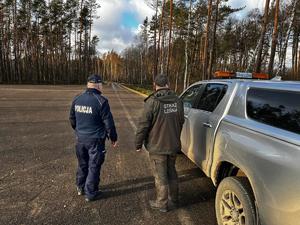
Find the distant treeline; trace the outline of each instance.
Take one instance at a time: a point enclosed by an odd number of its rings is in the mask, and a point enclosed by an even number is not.
[[[184,1],[160,0],[147,0],[148,4],[157,12],[152,18],[146,18],[134,45],[126,49],[120,55],[113,51],[103,57],[103,73],[109,75],[113,79],[136,84],[150,84],[154,74],[161,73],[168,74],[174,88],[180,90],[195,81],[212,78],[214,72],[218,70],[247,72],[258,72],[267,73],[272,76],[281,75],[283,79],[300,80],[300,50],[299,46],[300,28],[300,0],[264,0],[265,5],[263,13],[258,9],[243,13],[244,8],[233,8],[229,5],[227,0],[188,0]],[[236,18],[237,12],[245,16]]]
[[[96,47],[99,40],[97,36],[91,36],[92,28],[95,11],[99,6],[96,0],[4,0],[0,0],[0,83],[49,83],[53,84],[68,83],[81,83],[86,80],[87,73],[100,71],[100,66],[96,51]]]
[[[112,51],[100,57],[96,50],[99,40],[97,36],[92,37],[92,27],[95,16],[95,11],[99,6],[95,0],[0,0],[0,83],[80,83],[84,82],[88,74],[96,72],[102,74],[106,80],[122,81],[128,83],[146,85],[152,83],[154,74],[163,73],[168,74],[174,88],[179,91],[195,81],[212,78],[215,71],[219,70],[249,72],[261,72],[270,74],[271,76],[280,75],[285,79],[294,80],[300,80],[300,0],[265,0],[264,10],[255,9],[249,12],[242,17],[236,17],[236,13],[246,9],[231,7],[226,0],[145,0],[149,6],[153,8],[155,13],[153,17],[145,19],[133,45],[125,50],[120,54]]]

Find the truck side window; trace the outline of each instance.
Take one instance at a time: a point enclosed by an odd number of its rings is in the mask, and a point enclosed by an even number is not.
[[[199,95],[201,88],[202,85],[200,84],[201,85],[196,85],[188,89],[181,97],[182,100],[184,104],[184,107],[190,108],[194,108],[195,102],[197,98],[198,94]]]
[[[225,95],[227,91],[228,86],[224,84],[207,84],[205,89],[201,97],[197,108],[203,110],[210,112],[213,112],[221,101]]]
[[[259,122],[292,132],[300,134],[300,93],[298,92],[264,89],[252,88],[248,90],[247,99],[247,113],[250,118]]]

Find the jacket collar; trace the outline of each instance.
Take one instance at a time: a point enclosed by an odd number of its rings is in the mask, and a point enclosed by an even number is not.
[[[161,88],[156,91],[154,92],[156,93],[162,91],[167,91],[165,90],[169,91],[171,89],[169,88]]]
[[[162,88],[158,90],[149,95],[145,100],[144,98],[144,102],[146,102],[149,98],[154,97],[158,97],[163,95],[167,92],[171,91],[171,89],[169,88]]]
[[[162,88],[158,90],[153,93],[153,95],[157,97],[168,94],[170,92],[170,88]]]
[[[99,90],[92,88],[88,88],[87,87],[86,92],[91,93],[98,94],[102,94]]]

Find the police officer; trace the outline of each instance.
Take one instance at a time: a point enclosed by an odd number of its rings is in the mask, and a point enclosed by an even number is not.
[[[184,121],[184,117],[183,102],[178,97],[175,92],[170,90],[168,77],[164,75],[158,75],[155,79],[155,92],[145,99],[144,110],[139,122],[138,129],[136,135],[136,150],[141,151],[143,143],[144,144],[149,153],[150,161],[153,171],[155,180],[156,192],[156,200],[152,200],[149,202],[152,209],[156,209],[162,212],[167,212],[172,207],[176,206],[178,202],[178,188],[177,173],[175,167],[176,155],[181,149],[180,135]]]
[[[85,195],[87,201],[92,201],[100,198],[101,192],[98,187],[100,179],[100,170],[105,158],[105,142],[106,138],[109,138],[113,147],[117,147],[117,134],[113,118],[108,101],[102,94],[102,78],[98,75],[90,75],[88,78],[86,91],[74,98],[70,112],[70,122],[73,129],[75,130],[77,143],[76,144],[76,153],[78,160],[78,167],[76,177],[76,182],[78,195]]]

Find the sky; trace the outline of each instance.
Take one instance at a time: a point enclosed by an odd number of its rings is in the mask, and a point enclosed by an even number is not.
[[[125,48],[130,46],[134,41],[135,36],[138,34],[139,28],[143,21],[147,16],[150,18],[154,15],[154,10],[149,7],[146,3],[147,0],[98,0],[101,6],[98,10],[96,15],[100,17],[95,20],[94,27],[94,35],[97,35],[100,39],[98,50],[100,53],[104,53],[113,50],[119,53]],[[228,4],[234,7],[241,7],[246,6],[246,9],[236,14],[237,17],[242,17],[250,10],[254,8],[258,8],[262,9],[264,4],[265,0],[229,0]]]
[[[140,25],[147,16],[151,18],[154,13],[154,11],[146,4],[144,0],[99,0],[101,7],[97,12],[99,19],[95,20],[94,27],[94,35],[97,35],[100,39],[98,47],[99,52],[102,53],[112,50],[116,51],[120,53],[124,49],[132,44],[136,35],[137,35]]]

